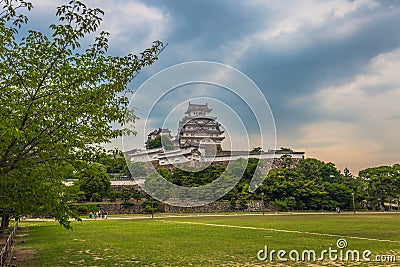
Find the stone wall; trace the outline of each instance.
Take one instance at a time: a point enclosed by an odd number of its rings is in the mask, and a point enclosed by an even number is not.
[[[128,203],[128,205],[124,204],[101,204],[101,209],[103,209],[106,211],[110,214],[137,214],[142,213],[142,203]]]
[[[150,173],[155,169],[164,168],[171,172],[172,172],[178,167],[187,167],[189,163],[179,163],[174,165],[170,164],[160,165],[158,161],[153,161],[145,163],[145,168],[148,173]],[[281,168],[282,160],[283,159],[277,158],[273,159],[261,159],[262,165],[261,163],[262,169],[268,170],[273,169],[277,169]],[[190,162],[189,166],[192,167],[198,168],[202,168],[209,165],[216,165],[227,166],[233,161],[226,161],[204,162]],[[297,165],[300,159],[301,158],[292,158],[291,161],[293,165]]]
[[[202,213],[225,212],[229,212],[236,211],[231,209],[231,205],[229,201],[217,201],[203,206],[195,207],[181,207],[173,206],[163,203],[158,205],[158,212],[165,213],[163,212],[174,213]],[[143,202],[133,203],[129,202],[124,204],[101,204],[101,208],[105,210],[110,214],[138,214],[142,213]],[[247,204],[248,208],[243,211],[248,212],[253,212],[270,211],[274,210],[269,206],[264,206],[262,201],[249,201]],[[236,206],[239,207],[239,200],[236,204]]]
[[[203,206],[195,207],[180,207],[163,204],[164,207],[163,212],[182,213],[202,213],[225,212],[240,211],[237,209],[232,209],[229,201],[218,201]],[[247,204],[248,208],[242,211],[249,212],[255,212],[268,211],[272,211],[271,207],[263,205],[262,201],[249,201]],[[236,207],[239,207],[239,201],[236,202]]]

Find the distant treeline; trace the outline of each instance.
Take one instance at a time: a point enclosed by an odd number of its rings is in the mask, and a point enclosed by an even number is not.
[[[312,158],[302,159],[295,165],[289,156],[283,156],[281,168],[269,171],[260,187],[254,192],[249,192],[250,182],[257,167],[258,159],[252,158],[248,160],[247,166],[239,182],[222,199],[243,203],[250,200],[262,200],[280,210],[336,210],[338,207],[342,209],[385,209],[398,208],[400,193],[400,165],[375,167],[366,169],[359,172],[358,176],[352,175],[347,168],[342,172],[336,168],[333,163],[328,163]],[[158,173],[172,183],[177,185],[189,187],[196,187],[208,184],[222,175],[226,169],[226,166],[212,165],[198,172],[191,170],[182,170],[177,168],[172,172],[162,168],[158,169]],[[154,175],[149,175],[146,180],[147,184],[155,183]],[[212,197],[213,192],[204,192]],[[164,188],[161,184],[160,188]]]
[[[211,165],[204,169],[198,170],[189,168],[185,170],[177,168],[172,171],[162,168],[156,171],[173,184],[186,187],[198,187],[209,184],[222,176],[225,182],[235,184],[221,199],[231,201],[233,207],[238,202],[243,209],[247,202],[253,200],[264,200],[266,204],[271,205],[279,210],[334,210],[338,208],[350,210],[355,209],[376,209],[381,210],[398,209],[400,194],[400,163],[392,166],[383,166],[365,169],[354,175],[346,168],[341,172],[333,163],[328,163],[312,158],[304,159],[294,162],[290,156],[285,155],[281,159],[280,168],[271,170],[262,176],[263,181],[256,191],[250,193],[249,188],[254,175],[261,175],[256,173],[259,159],[251,158],[243,163],[243,160],[234,163],[229,171],[226,166],[218,165]],[[67,178],[79,178],[78,182],[67,190],[66,201],[99,201],[103,199],[128,201],[132,198],[138,200],[142,198],[152,199],[149,195],[134,188],[117,191],[111,187],[109,180],[110,174],[124,176],[130,176],[125,160],[121,158],[114,159],[107,158],[82,169]],[[168,197],[171,189],[153,173],[147,175],[145,185],[154,191],[151,195],[156,195],[158,200]],[[205,188],[202,196],[205,200],[214,198],[218,192]],[[138,176],[145,175],[144,167],[140,164],[135,164],[129,168],[134,169]],[[245,164],[241,172],[235,171],[235,164],[239,166]]]

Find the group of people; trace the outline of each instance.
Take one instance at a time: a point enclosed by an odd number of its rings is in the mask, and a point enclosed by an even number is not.
[[[92,212],[92,210],[89,214],[89,219],[107,219],[108,217],[108,212],[104,210],[100,210],[97,212]]]

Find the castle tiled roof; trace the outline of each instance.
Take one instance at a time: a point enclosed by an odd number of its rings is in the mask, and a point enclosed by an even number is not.
[[[155,136],[160,134],[161,133],[165,133],[170,134],[171,131],[169,129],[159,128],[158,129],[153,131],[154,132],[149,133],[148,136],[154,135]]]
[[[189,102],[188,110],[184,113],[187,114],[188,114],[192,111],[201,111],[210,112],[213,110],[209,108],[207,103],[205,104],[193,104]]]

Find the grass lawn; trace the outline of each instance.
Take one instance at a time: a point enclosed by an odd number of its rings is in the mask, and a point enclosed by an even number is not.
[[[33,257],[26,257],[25,261],[18,259],[20,251],[16,253],[18,266],[221,266],[372,266],[398,266],[400,261],[400,214],[352,214],[274,215],[247,215],[217,216],[169,217],[156,215],[155,219],[137,217],[132,219],[86,220],[81,223],[73,222],[73,231],[65,230],[55,222],[21,222],[22,228],[17,239],[17,248],[31,253]],[[256,253],[267,245],[269,250],[281,250],[292,251],[315,250],[318,259],[322,250],[337,249],[336,241],[341,237],[345,238],[349,246],[341,250],[357,250],[361,253],[365,250],[373,251],[370,260],[375,261],[377,255],[397,255],[397,263],[338,261],[330,261],[327,253],[324,261],[291,261],[283,262],[278,260],[275,253],[273,261],[259,261]]]

